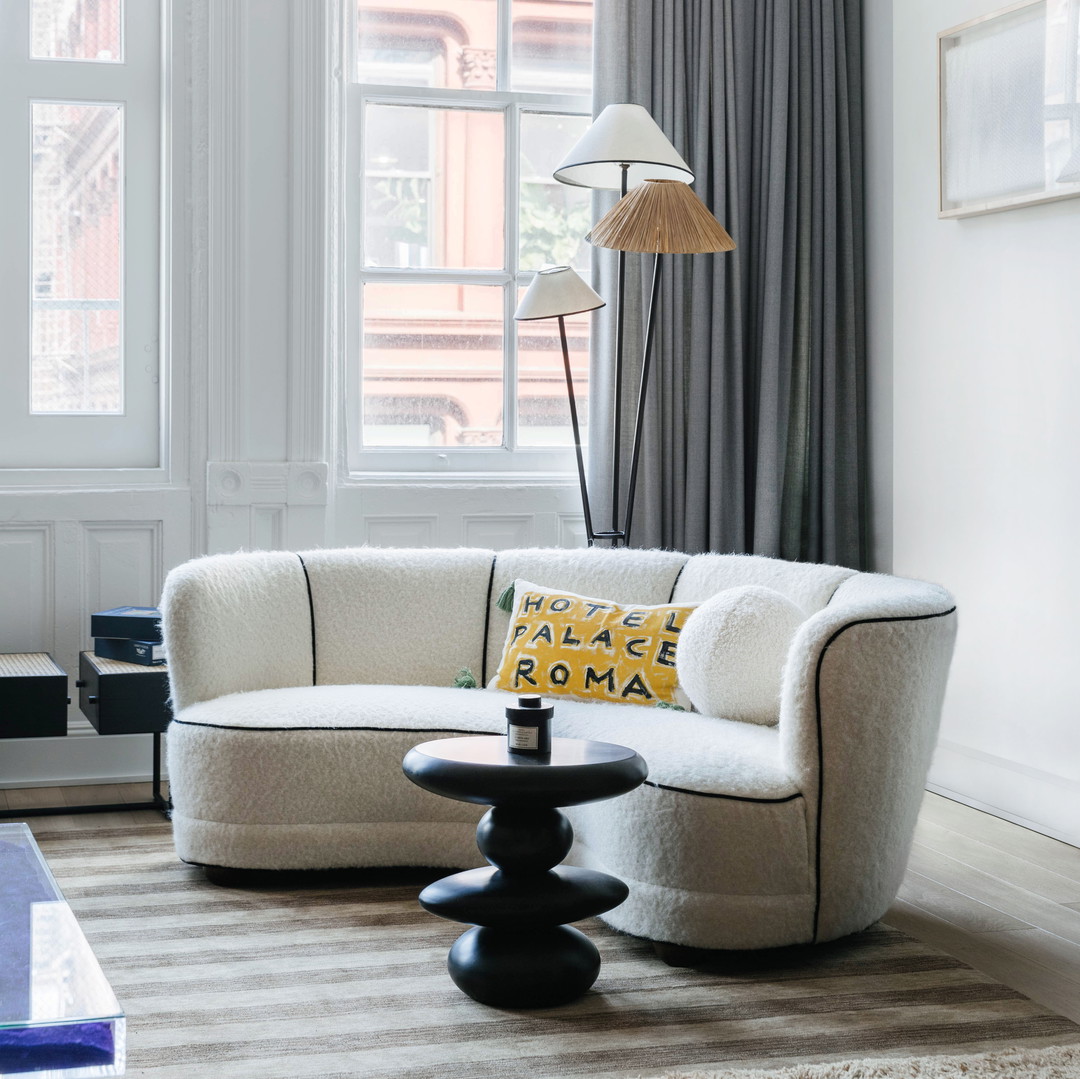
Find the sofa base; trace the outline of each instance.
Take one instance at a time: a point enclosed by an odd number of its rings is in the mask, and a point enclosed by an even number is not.
[[[179,858],[192,864],[246,870],[312,870],[369,868],[393,866],[425,866],[454,869],[486,864],[476,848],[475,823],[456,822],[264,824],[236,824],[192,819],[173,813],[174,840]],[[485,807],[476,807],[477,822]]]
[[[617,931],[656,942],[708,950],[741,950],[769,948],[812,942],[815,898],[813,892],[778,895],[746,895],[688,890],[636,879],[597,858],[585,847],[577,843],[567,859],[567,863],[614,873],[629,886],[630,893],[625,903],[600,915],[600,919]]]
[[[474,824],[463,822],[362,823],[254,825],[194,820],[174,814],[173,827],[178,855],[186,862],[210,868],[222,866],[237,870],[274,871],[377,868],[410,866],[455,869],[486,865],[476,846]],[[689,948],[719,950],[763,949],[811,941],[814,895],[747,896],[695,892],[622,877],[631,889],[627,901],[599,917],[613,929],[638,937]],[[567,864],[591,867],[611,872],[578,843],[566,860]],[[477,820],[485,807],[476,807]]]

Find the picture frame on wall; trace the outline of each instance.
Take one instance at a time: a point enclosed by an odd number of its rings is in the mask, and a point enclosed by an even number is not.
[[[1024,0],[938,33],[939,109],[939,217],[952,219],[1080,196],[1080,0]]]

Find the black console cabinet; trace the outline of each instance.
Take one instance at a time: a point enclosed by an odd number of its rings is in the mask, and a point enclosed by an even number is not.
[[[79,659],[79,707],[100,734],[108,735],[164,732],[171,718],[171,711],[168,704],[168,682],[166,666],[147,666],[99,657],[94,652],[81,652]]]
[[[0,819],[59,814],[157,809],[167,816],[172,806],[162,793],[162,736],[172,716],[168,700],[168,674],[166,665],[146,666],[98,657],[93,651],[79,653],[79,706],[100,735],[145,734],[153,735],[153,792],[150,802],[44,807],[21,810],[0,810]],[[47,653],[0,655],[0,738],[34,738],[67,735],[67,675]]]
[[[0,738],[20,738],[65,736],[67,731],[67,707],[70,702],[67,689],[67,674],[48,653],[0,654]]]

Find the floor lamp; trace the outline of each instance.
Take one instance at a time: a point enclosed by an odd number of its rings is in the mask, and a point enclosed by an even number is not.
[[[515,312],[515,321],[526,321],[558,317],[563,362],[588,546],[592,546],[597,536],[593,528],[581,442],[579,421],[564,320],[565,316],[587,312],[605,306],[605,302],[570,266],[557,266],[538,270]]]
[[[606,107],[566,156],[552,175],[561,182],[586,188],[619,190],[621,198],[646,179],[665,179],[690,183],[694,178],[692,171],[644,107],[634,104],[613,104]],[[621,250],[618,257],[615,310],[615,335],[611,515],[611,530],[594,533],[594,538],[608,539],[616,546],[628,540],[618,525],[620,505],[621,473],[620,433],[622,421],[625,255]]]
[[[595,246],[626,252],[653,253],[654,261],[629,476],[625,520],[619,532],[622,544],[629,544],[631,530],[646,401],[652,354],[652,343],[663,254],[697,254],[730,251],[736,246],[729,234],[686,183],[671,180],[646,179],[616,204],[596,225],[587,238]]]

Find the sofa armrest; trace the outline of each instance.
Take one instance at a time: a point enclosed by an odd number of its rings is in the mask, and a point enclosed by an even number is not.
[[[784,673],[780,719],[781,752],[785,765],[804,791],[808,814],[809,857],[815,871],[817,892],[813,940],[827,940],[862,929],[881,916],[894,898],[903,876],[937,733],[957,625],[954,599],[944,588],[923,582],[872,574],[859,574],[842,583],[830,603],[802,626],[792,643]]]
[[[162,596],[162,626],[168,657],[172,704],[176,712],[192,704],[234,692],[313,684],[311,613],[304,567],[298,555],[288,552],[253,552],[208,556],[179,565],[168,574]]]

